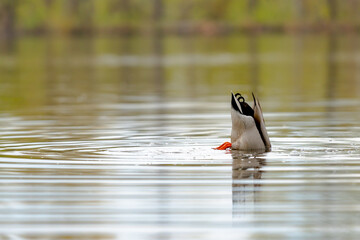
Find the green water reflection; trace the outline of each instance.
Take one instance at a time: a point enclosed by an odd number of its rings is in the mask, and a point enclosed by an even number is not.
[[[145,96],[158,96],[161,102],[170,99],[195,99],[211,97],[217,97],[221,100],[225,99],[230,90],[248,92],[252,91],[257,92],[266,106],[275,110],[288,111],[293,101],[308,102],[338,98],[358,98],[359,86],[359,35],[339,35],[238,35],[223,37],[190,37],[158,36],[146,37],[136,36],[123,38],[111,37],[78,38],[32,37],[18,39],[12,45],[11,49],[3,49],[0,60],[1,88],[0,92],[1,106],[3,110],[17,110],[35,111],[44,106],[67,103],[72,104],[83,103],[94,104],[116,102],[124,96],[138,95]]]

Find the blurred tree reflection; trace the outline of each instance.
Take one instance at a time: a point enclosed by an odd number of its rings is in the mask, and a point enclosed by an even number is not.
[[[95,30],[102,33],[106,32],[115,33],[146,32],[153,18],[158,15],[162,15],[162,21],[158,24],[169,32],[186,32],[199,31],[203,33],[223,33],[225,29],[240,30],[265,27],[269,30],[292,30],[306,28],[315,31],[334,28],[341,30],[349,30],[357,31],[360,21],[358,10],[360,0],[354,0],[343,2],[339,0],[323,0],[319,1],[301,0],[275,0],[271,1],[255,0],[240,1],[236,0],[195,0],[187,1],[175,0],[169,1],[155,0],[151,1],[135,0],[104,0],[100,1],[90,0],[29,0],[25,1],[9,0],[2,0],[0,4],[0,27],[3,35],[11,38],[16,31],[37,34],[44,32],[53,32],[69,34],[91,33]],[[209,25],[216,30],[209,31]],[[295,22],[297,28],[292,28]],[[341,23],[340,27],[335,23]],[[176,31],[179,27],[182,31]]]
[[[13,41],[15,36],[15,32],[16,12],[15,12],[18,1],[16,0],[3,0],[0,3],[0,42],[3,42],[0,47],[5,49],[6,50],[11,50],[13,47]],[[2,39],[5,41],[1,41]]]
[[[338,49],[337,37],[335,34],[331,33],[328,36],[328,41],[327,62],[327,82],[326,95],[329,100],[331,100],[335,97],[334,95],[336,92],[336,84],[338,72],[337,67],[337,47]],[[331,111],[331,109],[328,110]]]

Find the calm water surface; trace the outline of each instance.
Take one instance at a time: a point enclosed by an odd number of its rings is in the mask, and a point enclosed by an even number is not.
[[[87,39],[25,38],[3,48],[0,60],[1,143],[0,162],[0,239],[357,239],[360,233],[360,56],[358,36],[284,36],[260,35],[256,36],[231,36],[220,38],[179,38],[173,37],[144,39],[140,37],[117,39],[101,38]],[[211,149],[230,139],[230,90],[240,91],[248,98],[253,90],[260,98],[273,148],[270,153],[254,153],[235,151],[216,151]]]

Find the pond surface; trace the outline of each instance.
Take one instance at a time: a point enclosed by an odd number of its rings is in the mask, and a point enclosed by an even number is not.
[[[236,35],[224,37],[174,37],[84,38],[66,39],[53,37],[41,38],[23,38],[2,48],[0,60],[0,125],[1,129],[0,140],[0,239],[296,239],[357,239],[360,233],[360,53],[359,35],[254,35],[250,36]],[[236,151],[218,151],[211,149],[229,140],[231,127],[230,114],[230,90],[239,91],[248,99],[253,91],[260,99],[273,149],[267,153],[251,153]]]

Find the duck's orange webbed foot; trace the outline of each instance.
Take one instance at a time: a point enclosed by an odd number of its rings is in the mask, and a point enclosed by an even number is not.
[[[216,148],[213,149],[217,150],[226,150],[227,148],[231,148],[232,144],[230,142],[227,142],[223,143],[223,144]]]

